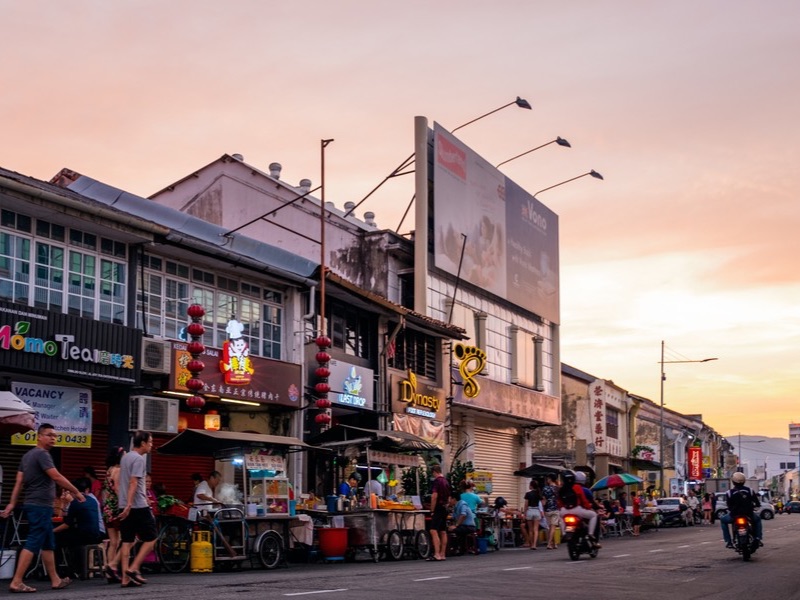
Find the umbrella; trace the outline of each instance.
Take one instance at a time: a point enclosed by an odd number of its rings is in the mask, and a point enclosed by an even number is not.
[[[642,483],[643,479],[628,473],[621,473],[607,476],[597,481],[591,488],[593,490],[599,490],[611,488],[618,488],[633,484]]]
[[[27,432],[35,427],[35,419],[36,411],[11,392],[4,391],[0,393],[0,433],[6,434],[21,433]]]

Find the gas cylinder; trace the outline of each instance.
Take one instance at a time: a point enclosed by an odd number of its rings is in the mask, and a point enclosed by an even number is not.
[[[213,572],[213,548],[210,539],[211,532],[207,531],[192,531],[192,543],[190,549],[190,569],[192,573],[202,573]]]

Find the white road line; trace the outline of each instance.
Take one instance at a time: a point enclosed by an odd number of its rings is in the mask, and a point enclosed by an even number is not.
[[[651,550],[648,552],[653,553],[662,552],[665,550],[661,549],[654,549],[656,550]]]
[[[611,558],[619,558],[631,556],[631,554],[622,554],[620,555],[616,555]]]
[[[715,542],[708,541],[704,541],[699,543],[702,545],[703,544],[708,544],[717,543]]]
[[[418,582],[436,580],[447,579],[452,578],[449,576],[439,576],[435,577],[431,577],[418,579],[414,579],[413,581]]]
[[[285,593],[284,596],[298,596],[314,594],[329,593],[348,591],[348,588],[340,588],[342,589],[319,590],[303,592]]]
[[[525,567],[505,568],[501,570],[507,571],[524,570],[533,568],[530,566],[525,566]]]
[[[692,546],[688,544],[685,545],[681,545],[677,547],[680,549],[683,548],[687,548]]]

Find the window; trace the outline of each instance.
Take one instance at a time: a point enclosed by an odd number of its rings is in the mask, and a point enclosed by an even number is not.
[[[64,249],[59,246],[37,242],[36,247],[35,283],[33,304],[35,307],[62,312],[64,300]]]
[[[30,259],[30,240],[0,231],[0,298],[14,302],[28,304],[29,300]],[[3,221],[5,221],[7,211],[3,211]]]
[[[607,405],[606,416],[606,434],[608,438],[615,439],[619,439],[619,412],[610,408]]]
[[[395,348],[394,355],[389,360],[389,367],[402,370],[410,369],[417,375],[431,379],[438,380],[438,354],[437,350],[440,346],[440,340],[420,332],[406,328],[399,333],[395,339]],[[391,324],[390,329],[394,328],[395,324]]]
[[[330,334],[333,348],[337,348],[349,355],[365,359],[370,359],[373,352],[375,333],[377,329],[377,323],[375,319],[364,313],[340,304],[333,303],[328,315]]]

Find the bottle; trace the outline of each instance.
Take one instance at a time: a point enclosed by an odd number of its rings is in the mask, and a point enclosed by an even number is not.
[[[371,493],[369,503],[370,501],[370,508],[373,509],[377,509],[377,496],[375,493]]]
[[[339,496],[338,500],[337,501],[337,512],[343,512],[344,504],[344,496]]]

